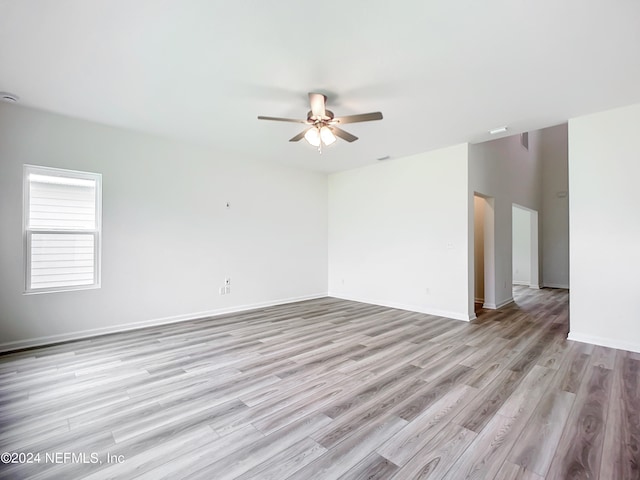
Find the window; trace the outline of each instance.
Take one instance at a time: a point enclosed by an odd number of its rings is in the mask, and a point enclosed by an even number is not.
[[[24,225],[26,272],[26,293],[32,293],[93,288],[100,287],[101,174],[99,174],[25,165],[24,170]]]

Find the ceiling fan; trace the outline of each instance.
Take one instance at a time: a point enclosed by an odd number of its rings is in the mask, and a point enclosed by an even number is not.
[[[326,102],[327,98],[324,94],[310,92],[308,95],[311,110],[308,112],[306,120],[302,120],[278,117],[258,116],[259,120],[268,120],[299,123],[307,124],[310,127],[303,131],[289,140],[291,142],[296,142],[304,138],[321,153],[322,149],[322,145],[328,146],[334,143],[337,136],[348,142],[353,142],[359,138],[336,126],[344,124],[377,120],[381,120],[383,117],[381,112],[376,112],[336,117],[330,110],[326,109]]]

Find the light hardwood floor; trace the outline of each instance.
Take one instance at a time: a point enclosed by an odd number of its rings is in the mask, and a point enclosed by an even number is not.
[[[470,323],[329,298],[83,340],[0,356],[0,451],[40,454],[39,462],[0,465],[0,479],[108,479],[271,479],[275,480],[358,479],[581,479],[623,480],[640,478],[640,355],[565,340],[568,327],[568,292],[516,288],[516,303],[496,311],[481,311],[478,320]]]

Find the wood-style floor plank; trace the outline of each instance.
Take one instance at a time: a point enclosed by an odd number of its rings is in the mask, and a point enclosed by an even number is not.
[[[600,473],[600,478],[640,478],[640,360],[622,351],[617,351],[613,370],[612,389],[609,402],[605,430],[604,445]]]
[[[399,467],[376,453],[372,453],[359,463],[344,474],[340,476],[340,480],[386,480],[392,477]]]
[[[538,475],[533,472],[527,470],[523,467],[519,465],[513,464],[507,461],[503,465],[498,473],[492,480],[542,480],[545,478]]]
[[[405,463],[392,480],[415,480],[440,479],[450,469],[452,464],[462,455],[477,437],[476,433],[454,424],[449,423],[433,437]]]
[[[465,452],[461,454],[452,467],[442,478],[449,480],[454,480],[466,478],[493,478],[498,472],[506,459],[511,448],[522,431],[543,395],[550,380],[550,370],[543,367],[534,366],[529,372],[514,392],[480,432]]]
[[[313,462],[289,477],[290,480],[307,480],[312,478],[316,480],[325,480],[338,478],[346,473],[370,455],[379,445],[406,425],[406,421],[396,416],[387,416],[381,419],[377,419],[333,447],[325,454]]]
[[[612,380],[612,371],[601,366],[593,366],[588,369],[586,380],[581,385],[548,473],[551,478],[561,478],[572,480],[598,478],[601,466],[601,462],[604,440],[605,425]]]
[[[509,457],[511,462],[539,475],[543,478],[548,471],[574,401],[576,395],[563,391],[555,391],[543,397],[530,420],[511,451]]]
[[[0,355],[0,451],[41,454],[41,462],[0,464],[0,479],[227,479],[294,480],[298,479],[395,480],[484,478],[488,480],[593,479],[640,479],[640,354],[568,341],[568,294],[566,290],[514,288],[514,303],[494,311],[480,309],[473,323],[332,298],[324,298],[109,335]],[[58,452],[76,453],[77,458],[54,462],[43,457]],[[97,454],[99,463],[80,461]]]
[[[472,398],[477,395],[477,390],[466,385],[458,385],[410,422],[399,432],[379,447],[376,451],[399,466],[403,466],[415,455],[426,447],[440,431],[451,424],[451,420],[464,406],[469,405]]]

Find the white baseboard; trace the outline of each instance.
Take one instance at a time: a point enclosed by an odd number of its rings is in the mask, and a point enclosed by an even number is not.
[[[565,289],[569,289],[569,285],[567,284],[548,283],[544,283],[544,287],[553,288]]]
[[[150,327],[218,316],[231,313],[242,312],[255,309],[327,297],[327,293],[318,294],[287,298],[270,301],[224,308],[175,316],[160,318],[113,326],[34,338],[4,343],[0,344],[0,353],[46,345],[88,338],[107,334],[118,333]]]
[[[516,280],[512,281],[512,285],[522,286],[526,286],[530,288],[537,289],[541,289],[541,286],[537,284],[532,284],[528,282],[522,281],[514,281]]]
[[[569,340],[596,345],[623,350],[640,353],[640,343],[634,343],[616,339],[601,337],[570,332],[567,339]]]
[[[430,308],[426,308],[423,306],[376,300],[347,295],[340,294],[329,292],[328,296],[340,299],[353,301],[392,308],[427,314],[454,319],[457,320],[470,321],[476,318],[474,312],[470,315],[461,313]]]
[[[509,304],[514,302],[513,298],[509,298],[509,299],[503,301],[497,304],[489,303],[485,303],[483,304],[483,308],[490,309],[498,309],[503,307]]]

